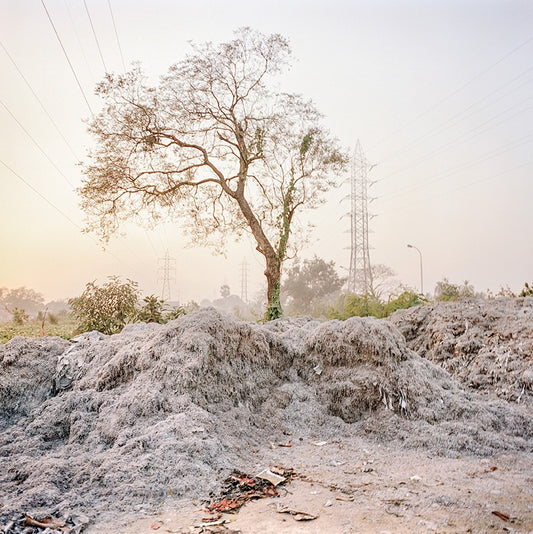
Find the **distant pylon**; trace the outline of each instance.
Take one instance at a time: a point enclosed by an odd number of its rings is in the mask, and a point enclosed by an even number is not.
[[[171,281],[175,281],[176,262],[175,258],[170,257],[168,250],[167,250],[163,258],[159,258],[159,262],[160,266],[158,270],[161,275],[157,281],[162,281],[161,299],[169,301],[171,300]]]
[[[245,257],[241,264],[241,300],[246,303],[248,303],[248,265]]]
[[[352,161],[350,182],[351,186],[351,211],[350,215],[351,221],[351,251],[348,281],[348,291],[354,293],[369,293],[373,286],[370,258],[368,201],[369,203],[368,188],[373,184],[368,182],[368,164],[359,140],[357,140]]]

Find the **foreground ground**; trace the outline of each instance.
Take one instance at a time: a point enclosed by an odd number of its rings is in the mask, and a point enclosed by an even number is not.
[[[223,514],[225,525],[201,528],[203,518],[214,520],[200,501],[170,501],[159,510],[140,519],[141,511],[133,521],[131,515],[122,516],[113,523],[97,524],[88,532],[95,534],[103,531],[120,534],[146,534],[156,532],[186,533],[211,532],[239,532],[243,534],[296,534],[415,533],[478,533],[533,532],[533,489],[532,454],[507,454],[484,458],[467,457],[453,458],[436,457],[423,451],[403,450],[355,438],[348,440],[305,440],[292,444],[291,448],[277,447],[265,450],[264,463],[255,465],[257,473],[266,466],[280,465],[293,468],[302,476],[280,489],[280,497],[260,499],[247,504],[236,514]],[[281,513],[284,508],[317,516],[315,520],[297,521],[289,513]],[[501,518],[492,512],[501,512]]]

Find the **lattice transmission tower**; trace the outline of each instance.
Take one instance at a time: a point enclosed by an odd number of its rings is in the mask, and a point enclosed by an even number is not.
[[[160,274],[158,281],[162,283],[161,299],[171,301],[171,282],[175,281],[176,263],[176,259],[171,257],[170,256],[168,250],[167,250],[164,257],[158,260],[160,266],[158,270]]]
[[[351,224],[351,230],[350,263],[348,281],[348,291],[354,293],[367,293],[371,291],[373,286],[370,258],[369,229],[369,221],[372,216],[368,213],[368,204],[372,199],[368,194],[368,189],[373,183],[368,180],[369,165],[358,139],[352,160],[350,181],[351,187],[351,210],[350,214]]]
[[[241,296],[240,294],[241,299],[244,303],[248,303],[248,265],[245,257],[241,264]]]

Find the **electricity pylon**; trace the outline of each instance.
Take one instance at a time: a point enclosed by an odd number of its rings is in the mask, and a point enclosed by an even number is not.
[[[350,214],[351,224],[351,249],[348,283],[348,291],[354,293],[369,293],[373,286],[372,273],[370,259],[369,228],[369,220],[368,203],[372,200],[368,195],[368,188],[374,183],[368,181],[368,162],[358,139],[352,160],[350,181],[351,187],[351,210]]]
[[[159,277],[158,281],[162,283],[161,299],[169,301],[171,300],[171,281],[175,281],[176,263],[176,259],[171,257],[170,256],[168,250],[167,250],[163,258],[159,258],[159,262],[160,266],[158,271],[163,274]]]

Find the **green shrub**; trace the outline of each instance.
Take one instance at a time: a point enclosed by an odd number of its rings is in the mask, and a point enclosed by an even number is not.
[[[357,316],[364,317],[368,316],[383,317],[384,309],[384,304],[374,296],[369,294],[357,295],[359,294],[346,294],[339,297],[335,306],[329,309],[327,315],[328,319],[337,319],[344,320],[350,317]]]
[[[135,321],[138,313],[136,306],[139,296],[138,284],[130,279],[123,283],[117,276],[109,277],[109,282],[100,287],[94,282],[88,283],[84,291],[80,297],[69,299],[69,304],[72,309],[72,313],[77,322],[77,329],[78,333],[96,330],[106,334],[112,334],[120,332],[125,325]]]
[[[443,281],[437,282],[435,290],[435,299],[438,301],[455,301],[466,298],[471,298],[476,296],[473,286],[466,281],[461,285],[450,283],[447,278],[443,278]]]
[[[154,295],[146,296],[143,300],[144,304],[138,312],[137,316],[137,320],[148,323],[160,323],[165,322],[163,317],[164,305],[165,301],[162,299],[160,299]]]
[[[397,310],[401,309],[405,309],[427,303],[427,299],[422,295],[410,289],[404,289],[397,297],[389,301],[384,307],[384,316],[388,316]]]
[[[15,307],[11,310],[8,309],[8,312],[12,315],[12,319],[14,324],[20,326],[24,324],[29,320],[29,316],[24,309],[20,309],[16,307]]]
[[[519,297],[524,297],[533,296],[533,282],[531,286],[526,282],[523,289],[522,290],[519,295]]]
[[[396,310],[403,309],[427,303],[427,299],[423,296],[410,289],[406,288],[395,298],[386,303],[382,301],[375,296],[370,294],[349,294],[341,295],[337,301],[336,305],[328,310],[327,317],[330,319],[337,319],[344,320],[350,317],[357,316],[363,317],[372,316],[379,318],[383,318],[388,316]]]

